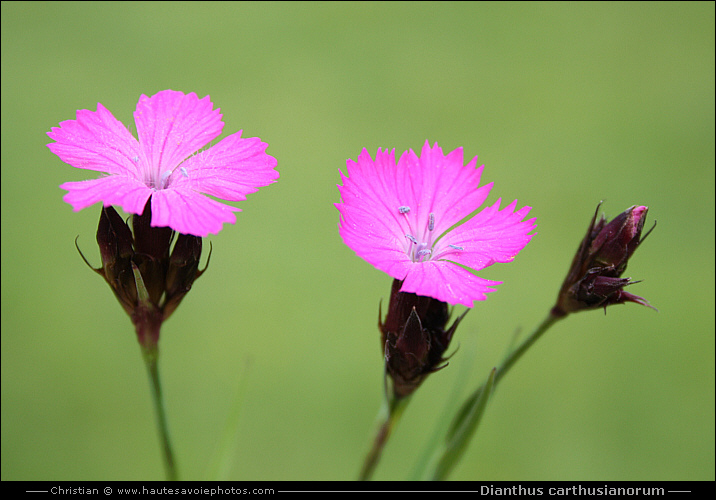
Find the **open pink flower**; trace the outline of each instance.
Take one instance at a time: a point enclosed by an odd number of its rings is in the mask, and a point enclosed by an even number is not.
[[[62,122],[47,133],[55,142],[47,145],[63,161],[75,167],[107,173],[98,179],[64,183],[60,187],[69,191],[63,198],[76,212],[101,200],[105,206],[115,205],[132,214],[141,214],[151,196],[152,227],[169,227],[181,233],[203,237],[220,231],[224,222],[235,223],[235,212],[241,209],[218,202],[204,195],[209,195],[231,201],[246,200],[246,195],[278,179],[276,159],[264,153],[267,145],[258,138],[241,138],[241,131],[226,137],[208,149],[196,153],[222,133],[224,123],[219,109],[214,110],[209,96],[199,99],[195,93],[186,94],[166,89],[150,97],[141,95],[134,114],[138,140],[100,103],[96,111],[78,110],[76,119]]]
[[[483,167],[475,168],[477,157],[464,166],[462,147],[445,156],[436,143],[432,149],[426,140],[420,158],[411,150],[404,153],[396,164],[394,150],[390,152],[378,150],[374,161],[365,148],[356,162],[347,159],[347,176],[341,172],[343,186],[338,185],[343,202],[336,205],[340,213],[339,232],[345,243],[366,261],[396,279],[403,280],[401,291],[431,297],[444,302],[472,307],[474,300],[486,300],[486,293],[495,290],[490,287],[502,283],[479,278],[465,268],[477,271],[498,262],[510,262],[531,239],[529,232],[535,228],[534,219],[523,221],[531,207],[524,207],[515,211],[517,200],[500,210],[500,200],[455,228],[450,228],[479,208],[488,195],[493,183],[478,187]]]

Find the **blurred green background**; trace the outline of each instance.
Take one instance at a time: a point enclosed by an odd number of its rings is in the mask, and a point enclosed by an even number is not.
[[[100,265],[95,236],[99,205],[74,214],[57,185],[96,175],[64,164],[46,148],[49,128],[101,103],[133,130],[132,114],[140,96],[169,88],[209,96],[224,115],[224,136],[243,128],[245,137],[261,136],[277,159],[281,180],[239,203],[238,223],[207,239],[213,244],[212,264],[162,331],[160,364],[171,431],[183,478],[203,479],[229,413],[236,387],[245,382],[238,437],[227,478],[241,480],[354,480],[368,449],[381,396],[382,355],[376,323],[379,301],[388,299],[391,279],[361,260],[342,242],[337,232],[338,170],[365,148],[420,149],[427,138],[448,152],[457,147],[486,165],[482,181],[496,183],[488,203],[500,197],[533,207],[539,233],[512,264],[494,266],[479,275],[505,282],[485,302],[477,303],[458,330],[451,366],[429,378],[416,394],[385,451],[374,479],[406,479],[443,410],[466,363],[472,367],[463,394],[476,387],[502,358],[517,327],[527,334],[547,313],[598,201],[610,218],[636,203],[650,206],[647,228],[658,219],[658,227],[632,259],[627,275],[643,281],[629,290],[650,300],[660,312],[632,304],[575,315],[551,329],[502,382],[470,447],[451,480],[714,480],[714,3],[34,3],[2,2],[2,480],[163,479],[147,378],[131,323],[102,279],[86,268],[74,246],[75,237],[92,264]]]

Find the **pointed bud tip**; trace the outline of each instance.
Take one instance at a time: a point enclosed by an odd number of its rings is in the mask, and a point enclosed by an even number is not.
[[[597,212],[593,216],[590,229],[580,245],[569,272],[561,288],[556,305],[552,310],[552,315],[561,316],[581,310],[586,310],[628,301],[650,306],[646,300],[623,291],[624,287],[635,282],[620,277],[626,269],[629,260],[642,240],[641,235],[648,210],[647,206],[635,205],[622,212],[609,223],[603,215],[595,224]]]

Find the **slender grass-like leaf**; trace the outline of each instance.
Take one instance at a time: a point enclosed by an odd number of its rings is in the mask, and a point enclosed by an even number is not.
[[[487,380],[483,386],[478,390],[480,394],[471,396],[474,402],[470,407],[462,422],[456,429],[449,440],[447,440],[445,449],[442,454],[438,462],[432,475],[433,480],[445,480],[454,467],[460,460],[480,422],[494,385],[495,380],[496,368],[492,368]]]
[[[473,367],[477,351],[477,342],[470,344],[470,349],[465,355],[450,395],[437,422],[429,440],[428,440],[422,453],[418,459],[409,478],[410,481],[425,480],[429,479],[427,472],[431,463],[435,462],[439,448],[445,441],[445,437],[451,422],[452,413],[454,412],[454,402],[460,401],[463,392]]]

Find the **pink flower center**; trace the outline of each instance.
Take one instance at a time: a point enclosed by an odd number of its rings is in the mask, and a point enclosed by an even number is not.
[[[156,190],[160,190],[165,189],[171,184],[170,178],[174,172],[178,170],[184,177],[189,177],[187,169],[184,167],[180,167],[177,169],[164,171],[159,177],[159,179],[156,179],[156,172],[148,172],[148,181],[144,181],[149,188]]]
[[[426,223],[421,231],[413,228],[407,214],[412,210],[407,206],[400,206],[398,209],[399,213],[406,216],[406,220],[408,225],[409,233],[405,234],[406,241],[405,252],[413,262],[424,262],[432,260],[439,260],[452,252],[460,252],[465,250],[462,246],[451,244],[444,244],[445,239],[441,239],[440,243],[436,244],[437,237],[434,231],[436,225],[434,213],[430,213]]]
[[[421,231],[415,231],[408,220],[408,225],[410,232],[405,235],[407,241],[406,254],[410,257],[413,262],[423,262],[431,259],[433,252],[435,220],[434,214],[430,212],[427,222]],[[410,207],[402,206],[398,209],[401,214],[407,216],[410,211]]]

